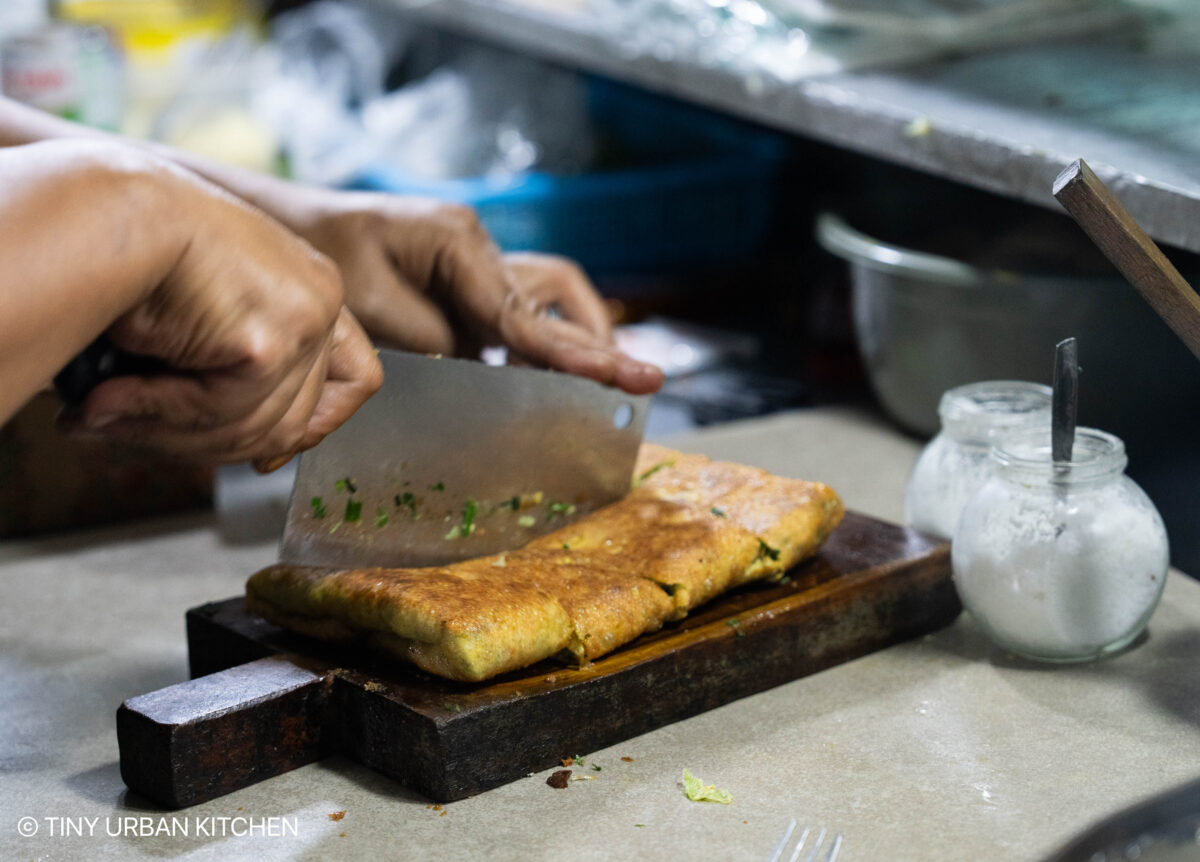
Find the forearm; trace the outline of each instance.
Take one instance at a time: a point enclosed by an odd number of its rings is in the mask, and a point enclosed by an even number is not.
[[[161,172],[171,170],[136,152],[106,142],[64,141],[0,150],[0,292],[0,422],[51,381],[54,374],[121,315],[145,299],[172,269],[187,242],[179,221],[166,217]]]
[[[158,143],[127,139],[59,118],[0,96],[0,148],[65,138],[81,138],[112,141],[135,147],[184,167],[269,213],[286,224],[289,220],[285,201],[301,193],[303,188],[282,179],[253,171],[225,165]]]

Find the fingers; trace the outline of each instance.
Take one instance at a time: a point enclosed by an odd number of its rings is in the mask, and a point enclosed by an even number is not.
[[[411,286],[397,269],[383,245],[361,242],[342,255],[342,276],[346,285],[346,301],[353,315],[377,344],[422,353],[454,355],[456,348],[455,333],[443,309],[425,295]]]
[[[664,379],[659,369],[631,359],[613,346],[612,328],[602,301],[580,267],[561,257],[529,253],[502,255],[471,208],[423,199],[374,194],[326,192],[314,206],[320,216],[297,220],[308,226],[305,235],[337,262],[344,280],[346,303],[377,341],[412,351],[464,355],[477,345],[498,344],[531,363],[585,376],[636,394],[657,391]],[[564,319],[557,320],[544,312],[556,306]]]
[[[578,325],[606,343],[611,343],[613,336],[609,316],[599,295],[580,266],[566,257],[525,252],[505,254],[504,261],[522,292],[536,301],[539,311],[557,305],[565,319]]]
[[[369,398],[379,389],[383,382],[383,370],[375,350],[363,329],[347,308],[343,308],[335,325],[330,348],[327,376],[316,406],[310,418],[300,449],[310,448],[343,423]]]
[[[445,206],[439,209],[429,274],[426,283],[431,293],[445,297],[448,305],[459,312],[465,324],[478,332],[493,333],[505,302],[517,285],[504,265],[502,254],[471,209],[459,206]]]
[[[276,469],[300,451],[312,447],[348,418],[382,383],[382,370],[374,350],[360,326],[343,308],[326,342],[309,363],[300,363],[276,386],[264,381],[222,380],[219,373],[198,378],[176,375],[113,378],[95,389],[77,416],[67,420],[67,430],[94,434],[206,461],[231,462],[255,459],[260,470]],[[223,413],[230,389],[269,388],[255,409],[226,421],[208,421]]]
[[[502,340],[522,357],[534,364],[552,368],[586,377],[636,395],[652,393],[660,389],[664,381],[663,372],[655,366],[635,360],[613,346],[600,341],[591,333],[570,322],[534,314],[515,297],[505,305],[500,324]]]
[[[383,385],[383,371],[375,350],[363,329],[347,309],[343,308],[334,330],[326,378],[317,403],[307,421],[307,428],[299,444],[295,449],[272,457],[255,459],[254,468],[262,473],[268,473],[280,468],[300,452],[313,447],[344,422]]]

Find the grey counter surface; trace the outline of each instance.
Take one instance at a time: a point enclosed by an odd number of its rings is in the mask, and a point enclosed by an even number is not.
[[[332,758],[183,812],[161,812],[126,792],[119,776],[113,712],[124,698],[186,679],[185,609],[239,592],[247,575],[274,557],[273,544],[226,545],[212,516],[198,516],[0,546],[0,856],[6,859],[554,859],[763,859],[791,818],[836,828],[846,836],[840,860],[1037,859],[1098,818],[1200,773],[1200,584],[1173,572],[1146,639],[1127,653],[1098,664],[1048,669],[1015,662],[988,645],[966,615],[945,630],[865,657],[585,756],[603,770],[560,791],[547,787],[544,772],[435,811],[428,801],[353,763]],[[816,409],[692,433],[669,441],[690,449],[832,483],[852,508],[894,520],[900,517],[903,485],[919,444],[850,409]],[[688,802],[678,784],[684,767],[734,795],[730,806]]]

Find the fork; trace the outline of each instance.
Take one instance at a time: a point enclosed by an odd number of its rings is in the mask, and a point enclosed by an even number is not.
[[[841,833],[835,833],[831,836],[826,828],[805,827],[799,831],[799,835],[789,856],[784,855],[797,830],[797,820],[791,819],[786,830],[766,862],[817,862],[835,862],[843,841]],[[824,844],[828,836],[830,840],[828,845]],[[818,856],[823,850],[825,855]]]

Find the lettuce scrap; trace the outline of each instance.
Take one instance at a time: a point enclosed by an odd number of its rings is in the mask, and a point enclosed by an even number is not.
[[[688,769],[683,770],[683,782],[685,793],[688,799],[695,802],[709,801],[729,805],[732,801],[732,796],[728,791],[720,790],[711,785],[704,785],[701,780],[692,775]]]

